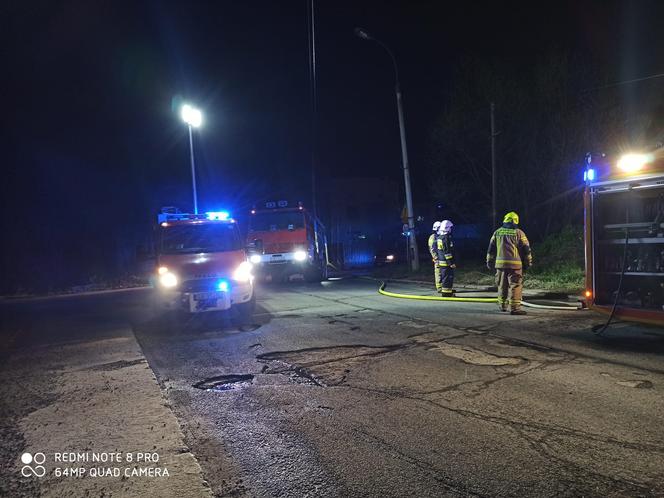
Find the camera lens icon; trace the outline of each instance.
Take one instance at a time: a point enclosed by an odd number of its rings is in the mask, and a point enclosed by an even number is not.
[[[42,477],[45,475],[46,471],[45,467],[42,465],[46,459],[45,454],[40,452],[33,454],[26,452],[21,455],[21,461],[24,465],[21,470],[21,474],[25,477],[33,476],[38,477]],[[34,467],[30,465],[35,463]]]

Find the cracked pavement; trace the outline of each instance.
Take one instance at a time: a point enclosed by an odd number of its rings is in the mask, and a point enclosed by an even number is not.
[[[619,324],[605,340],[592,336],[589,328],[603,318],[590,312],[530,311],[526,318],[499,314],[492,304],[410,302],[377,295],[375,282],[357,279],[321,283],[262,287],[254,326],[239,332],[222,320],[199,319],[174,326],[173,322],[148,321],[136,326],[135,333],[183,425],[188,444],[200,460],[207,481],[218,496],[664,496],[664,432],[661,428],[664,338],[653,329]],[[220,389],[197,389],[191,386],[208,378],[227,385]],[[400,283],[399,291],[423,292],[422,287]],[[233,469],[225,468],[224,462],[234,462]]]
[[[203,477],[215,496],[519,496],[664,496],[664,431],[660,428],[664,406],[664,337],[661,330],[618,323],[605,338],[594,337],[589,328],[605,318],[595,313],[530,310],[525,318],[502,314],[491,304],[424,302],[379,296],[376,281],[349,278],[317,284],[292,283],[284,286],[261,286],[254,322],[238,328],[225,315],[207,314],[180,319],[170,315],[156,315],[147,307],[148,292],[142,291],[124,297],[114,319],[130,326],[183,433],[184,442],[201,467]],[[119,371],[144,366],[140,359],[128,358],[102,364],[104,370]],[[425,287],[403,283],[390,287],[397,292],[426,293]],[[84,314],[76,333],[95,329]]]

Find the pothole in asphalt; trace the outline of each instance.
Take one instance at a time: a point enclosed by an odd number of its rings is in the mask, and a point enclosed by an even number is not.
[[[208,378],[194,384],[193,387],[208,391],[226,391],[233,390],[245,385],[251,385],[255,376],[251,374],[232,374],[230,375],[225,375]]]
[[[269,352],[257,355],[255,359],[264,364],[261,374],[277,374],[287,376],[290,382],[321,387],[332,387],[339,386],[344,383],[350,370],[348,366],[360,362],[366,362],[409,346],[409,343],[386,346],[346,345],[308,348],[302,350]]]
[[[146,358],[140,358],[133,360],[121,360],[113,362],[97,365],[90,367],[90,370],[105,371],[109,371],[116,370],[144,363],[146,363]]]
[[[408,321],[402,321],[397,323],[398,326],[402,326],[419,329],[426,328],[431,326],[431,323],[421,322],[410,320],[406,320]]]
[[[514,357],[503,357],[471,348],[467,346],[462,346],[444,343],[441,343],[429,349],[436,350],[447,356],[455,358],[470,364],[482,366],[498,366],[517,365],[525,362],[525,359]]]
[[[240,332],[249,332],[254,331],[261,327],[261,324],[244,324],[239,327]]]
[[[608,378],[615,382],[618,385],[625,387],[640,389],[649,389],[654,387],[652,381],[639,379],[635,380],[623,380],[617,379],[609,373],[605,372],[601,372],[600,375]],[[639,375],[646,375],[637,372],[633,372],[634,374]]]
[[[297,384],[309,385],[321,387],[327,387],[325,383],[315,375],[307,369],[278,360],[267,360],[267,361],[260,373],[271,375],[278,374],[287,376],[290,382]],[[261,361],[266,361],[266,360],[258,360]]]
[[[626,387],[641,389],[648,389],[653,387],[653,382],[646,380],[630,380],[628,381],[617,381],[617,384]]]

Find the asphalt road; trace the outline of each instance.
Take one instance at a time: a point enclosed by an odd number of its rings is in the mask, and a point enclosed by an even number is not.
[[[664,496],[664,397],[664,337],[658,329],[618,324],[604,339],[593,336],[589,327],[605,319],[593,313],[532,310],[524,318],[499,313],[495,305],[401,300],[378,295],[376,282],[362,279],[345,279],[316,284],[295,283],[260,288],[255,322],[238,328],[224,315],[209,314],[183,319],[151,312],[147,291],[95,297],[14,305],[13,321],[34,320],[17,340],[23,344],[50,340],[37,332],[41,324],[55,331],[66,328],[74,341],[79,334],[104,334],[113,321],[129,323],[184,432],[188,447],[197,458],[215,495],[236,496]],[[412,284],[398,284],[389,289],[422,294],[427,290]]]

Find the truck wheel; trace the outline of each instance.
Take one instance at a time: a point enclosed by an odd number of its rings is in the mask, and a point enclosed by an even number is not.
[[[310,283],[320,282],[320,281],[328,279],[326,273],[322,268],[312,267],[305,274],[305,280]]]
[[[232,314],[232,319],[236,325],[243,325],[248,323],[251,321],[256,305],[256,297],[254,292],[251,299],[244,303],[238,304],[233,307]]]

